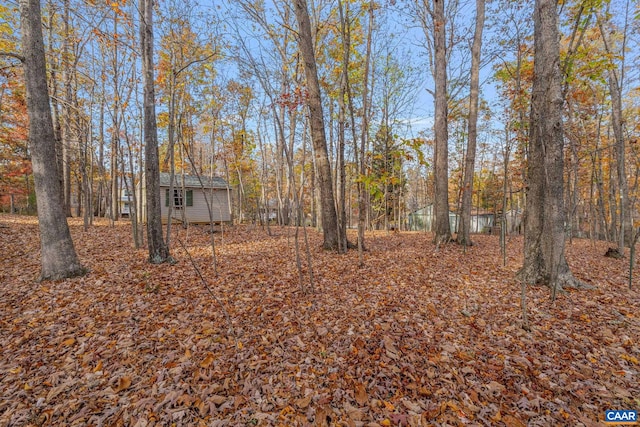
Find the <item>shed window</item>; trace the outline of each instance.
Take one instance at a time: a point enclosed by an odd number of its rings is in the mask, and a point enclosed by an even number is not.
[[[183,208],[184,199],[183,197],[183,193],[181,189],[174,189],[174,206],[177,210]],[[186,206],[188,207],[193,206],[193,190],[186,190]],[[165,194],[165,206],[169,207],[169,189],[166,189]]]
[[[174,207],[177,209],[181,209],[183,206],[183,197],[182,190],[180,189],[174,189]]]

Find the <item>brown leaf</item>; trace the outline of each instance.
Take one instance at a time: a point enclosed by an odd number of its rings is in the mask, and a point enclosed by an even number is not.
[[[246,402],[246,399],[241,395],[236,395],[234,398],[234,410],[236,410],[237,411],[240,406]]]
[[[399,351],[396,347],[394,341],[391,337],[387,336],[383,337],[383,341],[386,352],[387,357],[388,357],[394,360],[398,360],[399,358]]]
[[[312,399],[312,396],[310,395],[307,396],[296,400],[295,403],[300,409],[304,409],[307,408],[310,403]]]
[[[356,383],[355,386],[355,399],[358,404],[362,406],[367,404],[369,399],[368,396],[365,386],[361,383]]]
[[[438,315],[438,311],[437,311],[436,307],[433,302],[429,302],[427,305],[427,308],[430,313],[434,316],[436,316]]]
[[[131,380],[130,376],[124,376],[120,378],[119,378],[117,387],[116,387],[115,391],[118,392],[128,389],[131,385]]]
[[[362,421],[365,417],[365,412],[361,409],[353,406],[348,403],[344,403],[344,410],[347,414],[351,421]]]
[[[332,411],[323,405],[322,407],[316,409],[315,417],[314,426],[319,427],[328,427],[330,424]]]
[[[204,360],[200,363],[200,367],[207,369],[213,362],[215,359],[212,353],[209,353]]]
[[[228,397],[219,395],[212,395],[208,397],[208,400],[212,402],[217,405],[220,405],[228,401]]]
[[[56,398],[59,394],[66,390],[68,386],[66,383],[59,386],[52,388],[48,393],[46,397],[46,401],[49,402]]]
[[[502,422],[508,427],[526,427],[526,424],[520,420],[511,415],[504,415],[502,418]]]
[[[416,403],[410,401],[406,399],[403,399],[402,402],[403,404],[407,409],[416,413],[418,413],[422,412],[422,410],[421,406]]]

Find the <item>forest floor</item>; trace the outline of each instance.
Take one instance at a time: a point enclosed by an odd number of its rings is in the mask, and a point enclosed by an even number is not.
[[[296,265],[293,229],[272,227],[272,237],[260,228],[237,226],[215,234],[218,276],[213,271],[209,234],[204,227],[174,228],[172,249],[177,265],[148,265],[146,249],[133,249],[129,222],[122,221],[112,228],[102,219],[84,233],[79,219],[69,220],[78,256],[91,272],[84,277],[55,282],[39,282],[39,242],[36,218],[0,215],[0,426],[54,425],[139,426],[242,426],[269,425],[412,426],[503,425],[508,426],[601,425],[606,409],[640,409],[640,278],[627,288],[628,261],[603,258],[608,244],[578,239],[567,245],[567,258],[576,276],[597,289],[563,293],[552,303],[547,288],[529,287],[526,292],[531,332],[524,331],[519,286],[513,276],[521,264],[522,238],[509,238],[507,264],[503,268],[497,236],[475,236],[476,245],[465,250],[454,244],[436,249],[427,233],[368,233],[363,267],[359,268],[357,250],[341,255],[321,250],[321,235],[309,229],[315,293],[302,292]],[[208,291],[190,261],[191,256],[212,292]],[[305,286],[309,283],[308,267],[303,256]],[[183,241],[190,255],[177,242]]]

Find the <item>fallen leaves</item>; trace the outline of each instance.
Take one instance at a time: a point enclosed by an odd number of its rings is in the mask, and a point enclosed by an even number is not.
[[[127,376],[123,376],[118,379],[117,388],[116,386],[115,392],[118,393],[129,388],[131,385],[131,377]]]
[[[200,364],[200,367],[205,369],[209,367],[213,362],[215,359],[215,358],[212,353],[209,353],[205,358]]]
[[[71,337],[63,341],[62,344],[63,346],[67,346],[68,347],[74,345],[76,342],[75,338]]]
[[[308,407],[312,400],[312,396],[310,394],[309,396],[302,398],[297,399],[295,400],[295,404],[298,408],[302,409],[306,409]]]
[[[146,264],[146,253],[115,242],[129,242],[128,222],[112,228],[100,221],[85,234],[75,219],[70,224],[81,260],[92,269],[88,277],[36,284],[38,259],[31,254],[18,258],[11,255],[38,253],[37,223],[29,218],[1,216],[3,257],[0,261],[0,336],[3,344],[0,371],[0,425],[189,425],[342,425],[351,426],[498,425],[502,426],[596,424],[606,408],[637,407],[639,394],[638,293],[627,290],[624,263],[601,258],[602,245],[576,240],[566,253],[577,277],[599,286],[596,291],[563,293],[553,305],[545,288],[528,288],[531,334],[520,328],[519,287],[512,278],[520,263],[521,239],[509,242],[509,267],[502,267],[495,236],[478,236],[465,254],[455,245],[442,246],[436,253],[427,234],[369,234],[364,267],[358,269],[355,251],[342,256],[322,251],[318,234],[310,233],[317,294],[301,294],[289,229],[273,229],[274,236],[244,227],[229,228],[217,246],[220,276],[214,277],[210,261],[209,235],[196,227],[182,237],[231,319],[229,324],[219,304],[206,292],[188,262],[157,266]],[[183,250],[174,247],[173,254],[179,261],[187,260]]]
[[[359,383],[355,383],[355,399],[357,403],[361,406],[363,406],[368,403],[369,400],[367,392],[365,387],[364,384]]]

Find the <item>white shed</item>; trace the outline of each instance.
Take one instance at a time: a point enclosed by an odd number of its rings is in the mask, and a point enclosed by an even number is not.
[[[174,205],[172,212],[172,218],[179,221],[185,220],[189,223],[209,223],[210,219],[207,201],[210,205],[214,223],[231,222],[231,189],[225,180],[220,177],[199,176],[175,174],[172,194]],[[160,173],[161,212],[163,224],[167,222],[171,195],[169,194],[170,174],[166,173]]]
[[[434,205],[430,204],[420,209],[414,211],[408,214],[408,230],[413,231],[433,231],[433,227],[435,223]],[[457,232],[459,217],[456,213],[449,211],[449,218],[451,233]]]

